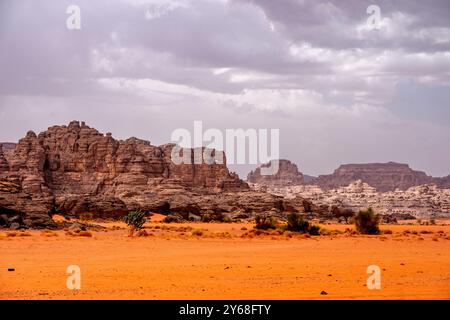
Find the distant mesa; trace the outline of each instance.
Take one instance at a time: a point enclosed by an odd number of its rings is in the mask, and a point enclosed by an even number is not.
[[[350,184],[359,180],[366,183],[380,192],[384,192],[393,191],[397,189],[406,190],[411,187],[435,183],[438,187],[445,188],[450,188],[450,176],[442,178],[436,178],[429,176],[423,172],[413,170],[406,164],[392,162],[384,163],[352,164],[348,164],[342,165],[331,174],[313,177],[302,174],[298,169],[296,165],[288,160],[280,160],[279,172],[275,175],[271,176],[261,176],[260,171],[260,167],[251,172],[246,179],[250,183],[256,183],[264,185],[276,185],[280,186],[297,185],[315,185],[325,190],[348,186]],[[267,166],[271,163],[263,165]]]
[[[448,175],[448,176],[440,178],[434,178],[433,184],[434,182],[437,186],[441,188],[450,189],[450,175]]]
[[[407,164],[403,164],[392,162],[386,163],[352,164],[342,165],[330,175],[322,175],[311,182],[325,189],[331,189],[348,185],[353,182],[359,180],[366,183],[375,188],[380,192],[394,191],[396,189],[405,190],[411,187],[431,183],[433,182],[433,178],[420,171],[412,170]]]
[[[280,170],[277,175],[271,177],[261,176],[259,168],[249,174],[247,181],[253,190],[262,190],[288,199],[299,196],[309,200],[316,205],[333,210],[334,206],[354,211],[369,207],[384,215],[385,219],[401,219],[401,217],[433,218],[440,217],[450,218],[450,176],[441,178],[434,178],[420,171],[413,170],[406,164],[390,162],[386,163],[350,164],[342,165],[331,174],[308,178],[299,171],[296,165],[287,160],[281,160]]]

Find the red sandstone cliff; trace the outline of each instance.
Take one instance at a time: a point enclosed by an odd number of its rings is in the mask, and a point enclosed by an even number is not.
[[[118,217],[129,211],[138,209],[150,212],[189,214],[251,213],[271,211],[277,212],[305,210],[303,199],[287,200],[266,193],[250,191],[247,184],[235,174],[229,172],[225,164],[187,164],[175,165],[171,160],[172,143],[155,147],[148,141],[132,138],[122,141],[115,140],[110,133],[103,134],[83,123],[73,121],[67,126],[54,126],[38,135],[31,131],[19,141],[12,152],[6,157],[0,148],[0,224],[9,226],[13,223],[28,226],[46,226],[51,225],[50,215],[57,212],[70,216],[88,212],[97,217]],[[194,157],[193,150],[185,150]]]

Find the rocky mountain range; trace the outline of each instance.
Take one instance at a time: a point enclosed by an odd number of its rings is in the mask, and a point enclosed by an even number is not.
[[[297,166],[288,160],[275,160],[282,164],[278,173],[272,176],[261,176],[259,167],[248,174],[247,181],[251,183],[256,183],[264,185],[286,186],[291,185],[312,185],[319,186],[321,189],[328,190],[347,186],[352,183],[359,180],[373,187],[380,192],[384,192],[395,191],[396,189],[405,190],[412,187],[427,184],[434,184],[440,188],[450,188],[450,176],[439,178],[432,177],[423,172],[411,169],[407,164],[402,164],[393,162],[383,163],[353,164],[348,164],[342,165],[331,174],[305,178],[306,175],[298,171]],[[262,166],[269,166],[270,163]]]
[[[253,189],[267,192],[284,197],[288,199],[300,196],[308,199],[316,204],[324,207],[324,211],[330,212],[334,207],[349,209],[354,212],[371,207],[378,213],[385,215],[391,215],[395,216],[408,215],[418,218],[430,219],[431,218],[450,217],[450,189],[445,189],[439,188],[434,184],[415,186],[403,191],[398,189],[394,191],[384,192],[380,192],[360,180],[348,184],[350,185],[328,190],[312,185],[282,186],[254,184],[250,184]]]
[[[269,179],[259,175],[258,169],[249,174],[248,181],[253,190],[264,191],[290,199],[299,196],[310,200],[317,205],[324,206],[329,212],[334,206],[355,211],[369,207],[373,208],[382,214],[390,215],[407,214],[420,218],[441,217],[450,217],[450,192],[449,177],[441,178],[431,177],[422,172],[413,170],[407,165],[390,162],[379,164],[356,164],[342,165],[330,175],[324,175],[298,183],[292,183],[296,176],[304,177],[301,173],[288,168],[298,167],[287,160],[283,160],[284,165],[279,168],[284,171]]]
[[[234,217],[247,217],[255,213],[270,212],[275,215],[295,211],[300,212],[313,211],[314,207],[310,202],[298,197],[289,199],[263,192],[254,191],[234,173],[230,172],[225,164],[194,164],[174,164],[171,160],[171,155],[174,144],[155,146],[148,141],[132,138],[123,141],[114,139],[110,133],[103,134],[81,122],[73,121],[67,126],[53,126],[38,135],[31,131],[16,144],[0,144],[0,226],[15,227],[50,227],[55,226],[51,217],[55,212],[72,218],[85,213],[91,214],[95,217],[116,218],[134,210],[172,214],[187,218],[191,215],[204,216],[232,215]],[[184,149],[190,154],[192,161],[196,154],[193,149]]]

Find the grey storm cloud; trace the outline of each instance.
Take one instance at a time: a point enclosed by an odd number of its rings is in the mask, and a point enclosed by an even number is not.
[[[105,132],[110,130],[117,137],[139,136],[157,143],[167,142],[173,129],[182,127],[191,129],[194,120],[203,120],[205,127],[228,128],[280,128],[281,155],[297,163],[302,171],[313,174],[327,173],[341,163],[356,162],[395,161],[410,163],[414,167],[435,175],[450,174],[449,125],[450,69],[450,3],[444,0],[426,1],[376,1],[381,11],[380,30],[368,29],[366,9],[374,1],[240,0],[74,0],[66,1],[2,0],[0,7],[0,140],[16,141],[29,129],[40,131],[51,125],[66,123],[73,119],[83,120]],[[66,29],[67,7],[74,4],[81,8],[81,30]],[[237,167],[237,171],[243,175],[250,167]]]
[[[250,3],[262,9],[267,17],[276,23],[293,39],[310,42],[318,46],[332,47],[337,49],[342,48],[394,48],[411,51],[447,51],[450,47],[448,36],[450,4],[447,0],[420,1],[400,0],[395,1],[389,0],[374,1],[370,0],[326,1],[312,1],[290,0],[280,2],[267,0],[232,0],[239,3]],[[374,4],[379,5],[382,18],[392,20],[392,25],[385,28],[396,27],[395,33],[387,32],[372,33],[370,37],[359,37],[353,26],[367,22],[367,8]],[[435,41],[439,35],[447,36],[446,42]]]

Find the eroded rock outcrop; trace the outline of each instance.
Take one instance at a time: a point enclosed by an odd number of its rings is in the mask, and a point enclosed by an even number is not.
[[[426,175],[424,172],[412,170],[407,164],[401,164],[393,162],[387,163],[359,164],[350,164],[342,165],[330,175],[322,175],[310,182],[310,184],[318,185],[323,189],[331,189],[346,186],[355,181],[360,180],[382,192],[394,191],[396,189],[405,190],[411,187],[431,183],[434,181],[432,177]]]
[[[54,126],[38,135],[31,131],[17,144],[11,154],[7,158],[0,150],[0,200],[1,224],[8,226],[12,223],[19,223],[31,227],[35,226],[52,225],[51,214],[58,213],[70,216],[76,216],[82,213],[92,213],[94,217],[119,217],[131,210],[141,209],[148,212],[177,213],[182,215],[197,214],[218,214],[239,212],[249,214],[270,211],[281,213],[286,210],[303,212],[312,209],[312,205],[300,198],[289,200],[268,193],[252,191],[236,174],[229,172],[225,164],[190,163],[176,165],[170,160],[174,144],[154,146],[148,141],[132,138],[123,141],[115,140],[109,132],[105,135],[81,122],[73,121],[67,126]],[[183,150],[193,161],[195,157],[203,157],[203,150],[188,150]]]
[[[251,183],[256,183],[268,185],[300,185],[305,183],[303,175],[298,169],[297,165],[293,163],[288,160],[280,159],[282,160],[274,160],[257,168],[249,173],[247,177],[247,181]],[[278,167],[277,173],[272,175],[261,175],[261,168],[267,168],[269,167]]]
[[[0,143],[0,173],[3,172],[9,171],[9,164],[4,154],[2,145]]]
[[[283,174],[276,178],[262,178],[253,172],[249,176],[249,184],[253,190],[268,192],[289,199],[300,197],[308,199],[326,212],[331,212],[333,207],[337,207],[356,211],[363,208],[372,207],[386,216],[400,217],[404,215],[427,218],[434,217],[450,217],[450,176],[441,178],[435,178],[428,176],[423,172],[412,170],[408,165],[391,162],[379,164],[356,164],[342,165],[332,174],[309,179],[303,183],[292,183],[292,175],[298,174],[293,170],[285,170],[291,174],[284,174],[289,178],[283,178]],[[290,165],[291,168],[296,165]]]
[[[252,189],[259,190],[262,188],[268,192],[289,199],[299,197],[311,200],[314,204],[328,208],[328,212],[334,207],[344,208],[349,209],[355,212],[361,209],[372,207],[379,213],[396,217],[403,215],[410,215],[419,218],[423,218],[450,217],[450,189],[442,189],[433,184],[424,185],[411,187],[406,190],[395,189],[395,191],[381,192],[360,180],[351,183],[347,186],[328,190],[322,189],[318,186],[307,185],[297,186],[263,186],[256,184],[251,184]]]

